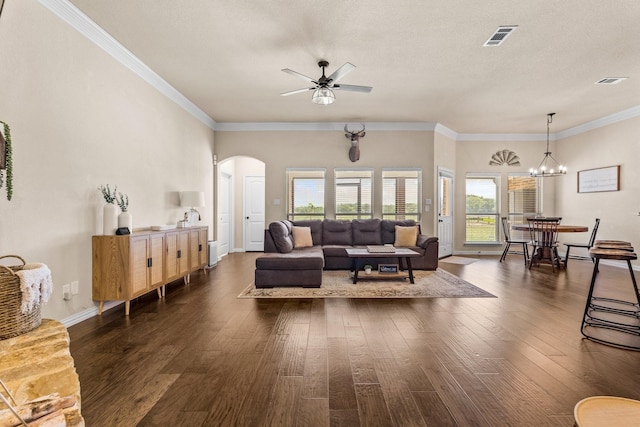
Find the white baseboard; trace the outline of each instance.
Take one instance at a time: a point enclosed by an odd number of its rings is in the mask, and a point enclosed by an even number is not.
[[[98,307],[93,307],[84,310],[80,312],[76,313],[71,316],[62,319],[60,322],[67,328],[71,326],[98,315]],[[106,303],[103,308],[103,312],[119,305],[124,304],[124,301],[115,301]]]

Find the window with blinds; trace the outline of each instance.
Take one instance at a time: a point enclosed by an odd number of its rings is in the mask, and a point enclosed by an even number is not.
[[[466,220],[465,227],[466,235],[465,240],[469,243],[494,243],[498,242],[498,228],[499,220],[498,201],[500,177],[492,175],[478,175],[468,174],[466,178]]]
[[[398,170],[387,169],[382,171],[383,199],[383,219],[389,219],[400,220],[411,219],[420,222],[421,184],[421,170],[408,170],[410,169]]]
[[[539,180],[528,175],[518,174],[509,174],[508,179],[508,216],[510,224],[521,224],[526,223],[526,218],[535,216],[541,211],[539,208]],[[528,238],[528,232],[511,230],[511,237],[515,239]]]
[[[340,169],[335,169],[335,215],[336,219],[367,219],[373,217],[372,204],[373,200],[372,195],[373,170],[369,169],[354,170]]]
[[[298,220],[325,219],[325,169],[287,169],[286,173],[287,181],[287,218],[292,221]]]

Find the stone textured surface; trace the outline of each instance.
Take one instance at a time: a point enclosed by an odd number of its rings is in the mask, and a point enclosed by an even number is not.
[[[42,396],[57,393],[61,396],[76,396],[76,404],[72,407],[64,410],[67,421],[67,426],[84,426],[84,421],[80,413],[81,403],[79,378],[75,369],[74,362],[69,350],[69,336],[65,327],[58,321],[43,319],[41,326],[26,334],[0,341],[0,378],[12,393],[16,401],[20,405]]]

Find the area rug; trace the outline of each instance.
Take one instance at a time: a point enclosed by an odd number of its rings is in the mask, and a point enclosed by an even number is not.
[[[481,297],[495,297],[495,296],[444,270],[439,269],[435,271],[414,271],[415,284],[410,284],[408,279],[366,279],[365,275],[359,276],[358,283],[354,285],[348,271],[323,271],[323,280],[321,288],[280,287],[256,289],[252,282],[237,298],[448,298]]]
[[[468,265],[478,261],[478,260],[474,258],[470,258],[455,256],[448,256],[450,257],[443,258],[439,260],[439,262]]]

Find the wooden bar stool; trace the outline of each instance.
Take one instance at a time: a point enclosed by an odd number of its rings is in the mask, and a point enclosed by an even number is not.
[[[625,398],[610,396],[596,396],[586,398],[580,401],[575,405],[574,410],[575,426],[580,427],[627,427],[638,426],[640,422],[640,401]]]
[[[594,265],[590,287],[586,303],[581,330],[584,337],[597,342],[627,349],[640,350],[640,295],[630,260],[638,259],[634,249],[629,242],[603,240],[596,241],[589,252],[594,261]],[[600,259],[623,260],[627,262],[630,275],[634,298],[630,300],[624,300],[594,295],[596,280],[599,274],[598,269]],[[600,334],[602,329],[638,337],[634,342],[626,342],[622,339],[612,338],[611,334]]]

